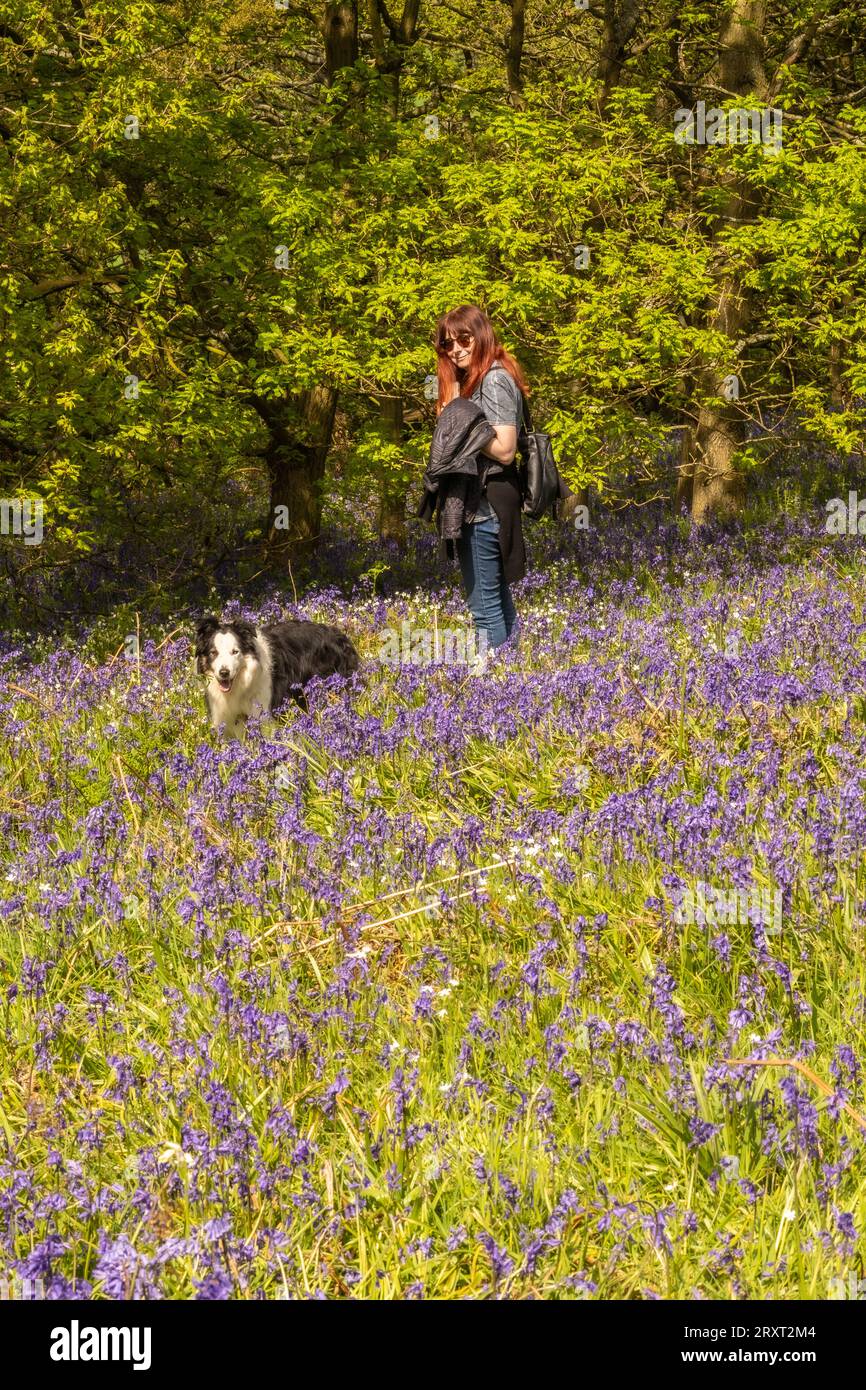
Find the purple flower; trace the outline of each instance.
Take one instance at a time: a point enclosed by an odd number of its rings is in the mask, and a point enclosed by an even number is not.
[[[451,1254],[467,1241],[467,1233],[465,1227],[459,1226],[450,1229],[446,1242],[446,1248]]]
[[[199,1234],[200,1241],[205,1244],[212,1244],[217,1242],[232,1231],[232,1218],[226,1214],[206,1222],[200,1229]]]
[[[723,1129],[723,1125],[707,1121],[698,1116],[692,1115],[689,1119],[689,1126],[692,1137],[689,1143],[689,1148],[699,1147],[711,1141]]]
[[[514,1260],[505,1250],[498,1246],[492,1236],[488,1233],[480,1233],[476,1238],[483,1246],[490,1260],[493,1274],[494,1288],[514,1270]]]
[[[145,1297],[155,1290],[148,1276],[148,1263],[145,1257],[137,1252],[124,1233],[113,1240],[101,1232],[99,1240],[99,1253],[94,1270],[94,1278],[101,1282],[106,1296],[111,1299],[126,1300]]]
[[[490,1176],[486,1167],[483,1155],[479,1154],[471,1160],[471,1165],[475,1178],[481,1183],[486,1183]]]
[[[29,1280],[41,1279],[46,1280],[50,1279],[53,1273],[53,1263],[69,1248],[67,1242],[54,1232],[35,1245],[29,1255],[17,1263],[16,1267],[18,1274]]]
[[[336,1108],[336,1097],[349,1087],[349,1077],[347,1072],[341,1071],[334,1080],[314,1102],[323,1112],[327,1116],[332,1116]]]
[[[197,1291],[195,1296],[197,1301],[217,1301],[230,1299],[234,1286],[232,1280],[225,1271],[211,1272],[202,1279],[193,1281]]]

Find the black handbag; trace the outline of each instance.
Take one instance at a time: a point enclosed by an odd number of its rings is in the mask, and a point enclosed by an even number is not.
[[[517,441],[523,461],[518,468],[522,501],[522,512],[531,520],[539,519],[548,513],[555,518],[557,514],[557,502],[560,495],[560,478],[554,457],[551,438],[549,434],[535,430],[528,402],[523,398],[524,426]]]

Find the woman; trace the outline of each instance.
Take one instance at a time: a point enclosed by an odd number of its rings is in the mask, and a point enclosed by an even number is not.
[[[480,452],[486,456],[478,504],[466,510],[457,549],[467,600],[479,639],[483,631],[488,647],[498,648],[510,637],[518,620],[508,585],[524,577],[527,567],[521,519],[521,492],[515,457],[522,420],[522,402],[528,388],[516,360],[499,344],[490,319],[475,306],[465,305],[443,316],[437,324],[436,340],[438,385],[437,416],[457,396],[466,397],[478,404],[495,432]]]

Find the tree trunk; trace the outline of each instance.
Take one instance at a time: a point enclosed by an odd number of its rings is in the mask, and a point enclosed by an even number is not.
[[[525,0],[511,0],[511,22],[506,49],[506,70],[511,103],[516,109],[523,109],[525,102],[523,94],[522,62],[524,42],[525,22]]]
[[[694,445],[692,426],[685,419],[682,427],[674,504],[677,516],[684,508],[691,513],[694,476],[693,449]]]
[[[274,401],[254,398],[255,407],[267,427],[269,436],[265,456],[270,478],[270,497],[267,537],[269,559],[279,568],[306,569],[320,537],[325,468],[332,438],[338,393],[329,383],[321,383],[292,397]],[[358,24],[356,0],[326,0],[321,28],[325,51],[325,74],[330,87],[338,70],[354,65],[358,57]]]
[[[405,0],[400,21],[395,23],[382,0],[370,0],[369,9],[374,58],[377,69],[389,83],[388,94],[388,107],[391,124],[391,148],[396,155],[401,93],[401,79],[408,51],[416,43],[420,0]],[[379,482],[377,529],[380,540],[395,540],[402,549],[407,544],[406,509],[407,486],[395,480],[387,469]],[[382,437],[390,443],[401,443],[403,435],[403,399],[399,393],[389,394],[383,392],[379,397],[380,418]],[[384,27],[387,27],[390,45],[386,40]]]
[[[380,540],[395,540],[402,549],[407,542],[406,522],[406,505],[407,489],[405,484],[392,479],[387,472],[380,485],[378,520],[378,531]],[[390,443],[401,443],[403,431],[403,403],[401,395],[380,397],[382,435]]]
[[[343,0],[334,0],[326,4],[324,21],[322,31],[325,44],[325,56],[326,74],[328,85],[332,84],[335,73],[342,68],[353,66],[358,57],[358,24],[356,3],[347,3]]]
[[[735,455],[746,439],[746,418],[732,384],[741,390],[737,342],[747,336],[752,312],[737,269],[723,270],[710,314],[710,326],[726,335],[731,344],[727,361],[706,362],[696,374],[697,387],[707,403],[700,405],[691,454],[692,476],[691,516],[697,526],[711,519],[728,520],[741,513],[745,489],[735,463]],[[764,99],[768,93],[763,64],[763,35],[766,0],[734,0],[722,21],[716,85],[725,92]],[[755,220],[760,200],[755,189],[745,180],[732,175],[727,179],[727,193],[716,228]],[[732,379],[726,391],[725,381]]]
[[[845,364],[842,345],[839,341],[830,343],[828,367],[830,388],[829,394],[832,405],[840,409],[844,409],[848,403],[846,383],[844,375]]]
[[[731,520],[741,512],[744,496],[744,483],[736,468],[735,456],[746,440],[746,417],[733,393],[735,383],[740,387],[739,376],[728,370],[728,365],[709,364],[696,375],[701,395],[715,397],[700,406],[693,442],[692,520],[697,526],[711,519]],[[733,343],[744,334],[750,316],[748,306],[737,275],[727,275],[722,279],[712,317],[712,327],[724,333],[731,341],[733,362]],[[747,205],[735,194],[727,205],[741,214]]]
[[[256,397],[255,405],[268,430],[268,441],[265,456],[270,478],[270,500],[267,535],[269,557],[279,568],[306,567],[315,549],[320,534],[324,475],[337,406],[337,391],[329,385],[319,385],[301,394],[299,402],[288,399],[268,401]]]
[[[600,83],[600,89],[597,96],[597,107],[599,115],[603,117],[612,91],[619,85],[623,66],[626,58],[626,49],[641,19],[639,0],[604,0],[604,11],[602,27],[602,37],[597,66],[597,78]]]
[[[724,521],[732,520],[741,513],[744,496],[744,483],[734,463],[735,452],[743,445],[745,437],[744,420],[733,407],[711,405],[701,407],[695,438],[692,486],[691,517],[696,526],[713,519]]]

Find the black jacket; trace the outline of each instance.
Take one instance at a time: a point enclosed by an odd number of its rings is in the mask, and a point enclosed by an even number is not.
[[[479,452],[494,436],[494,429],[479,406],[466,398],[458,397],[443,409],[435,425],[424,480],[425,493],[417,512],[420,519],[431,520],[438,501],[437,523],[440,536],[446,541],[456,541],[460,536],[464,520],[469,520],[476,510],[488,464],[494,462]]]
[[[442,410],[435,425],[424,483],[425,493],[415,515],[424,520],[435,520],[445,549],[451,558],[456,558],[456,542],[461,536],[463,523],[472,521],[484,491],[500,522],[499,541],[506,582],[513,582],[524,577],[526,565],[521,519],[521,493],[516,465],[503,466],[480,451],[496,434],[480,406],[466,397],[457,397]]]

